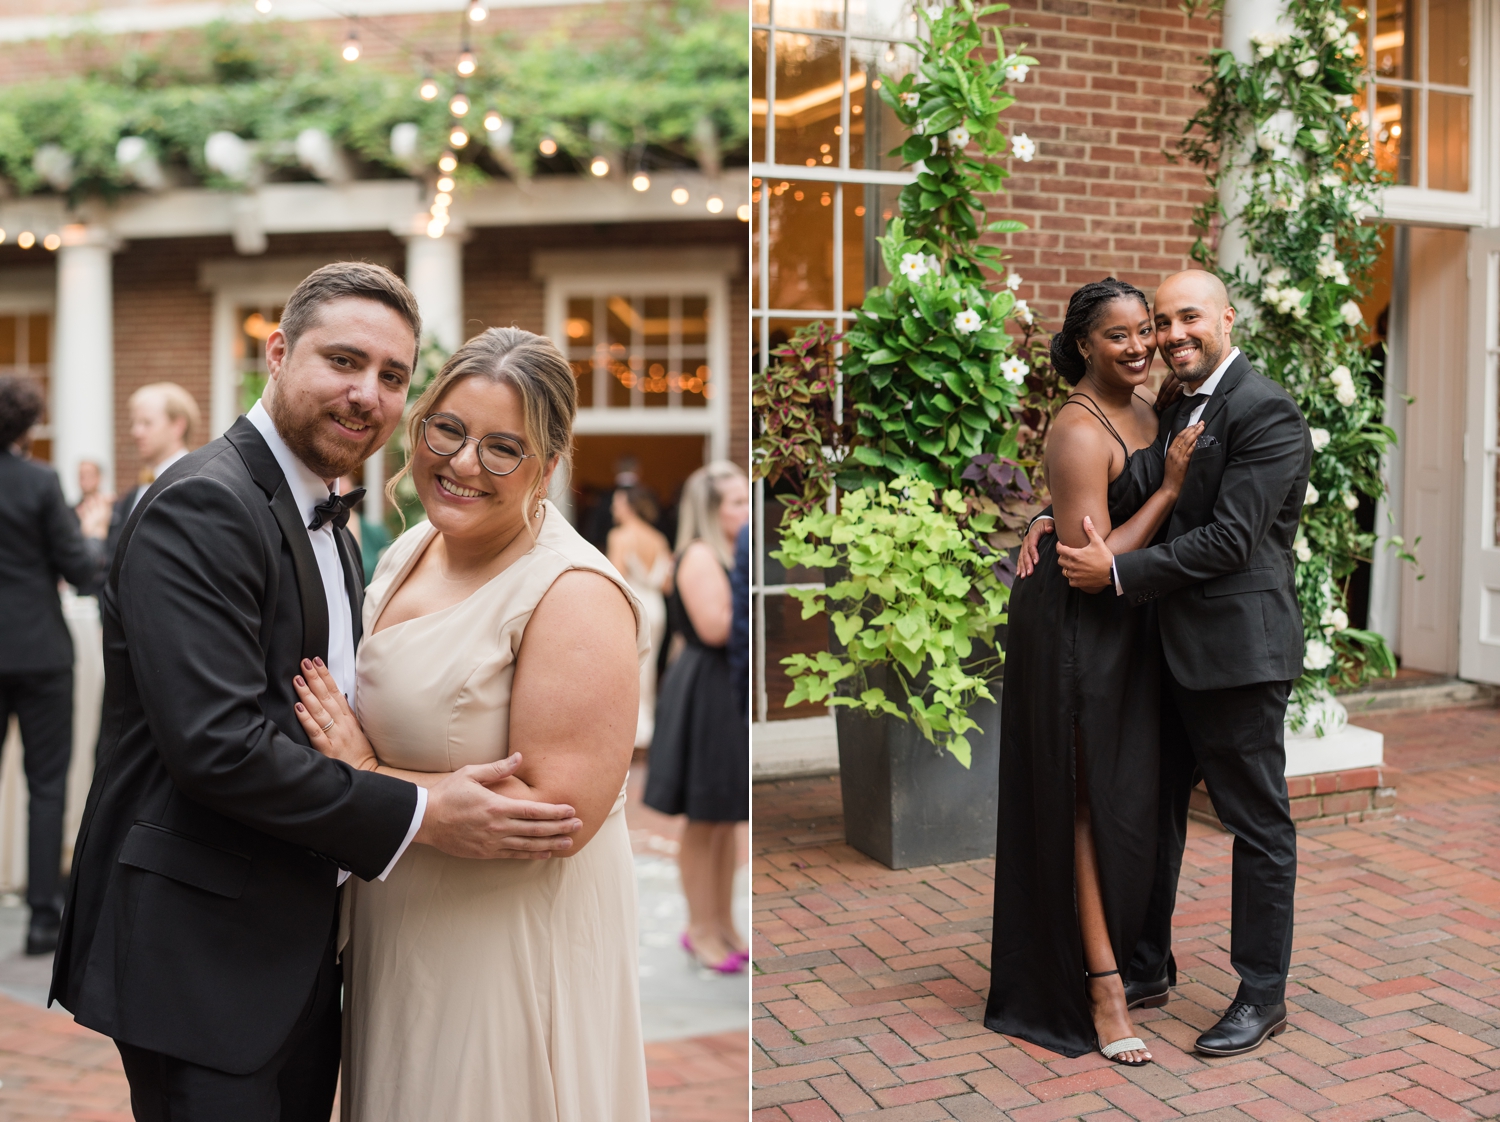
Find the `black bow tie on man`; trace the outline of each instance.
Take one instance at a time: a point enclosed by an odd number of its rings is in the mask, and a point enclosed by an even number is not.
[[[316,506],[314,515],[308,527],[310,531],[316,531],[326,524],[332,523],[341,529],[346,527],[352,510],[363,498],[366,492],[361,486],[343,495],[330,492],[328,499]]]

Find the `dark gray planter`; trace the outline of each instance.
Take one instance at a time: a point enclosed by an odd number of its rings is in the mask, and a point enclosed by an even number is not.
[[[835,708],[845,833],[848,844],[893,869],[948,863],[992,856],[995,852],[998,790],[1000,682],[990,686],[998,701],[980,702],[969,713],[981,727],[968,733],[973,765],[966,770],[947,751],[925,740],[914,724],[889,717],[873,717],[842,707]]]

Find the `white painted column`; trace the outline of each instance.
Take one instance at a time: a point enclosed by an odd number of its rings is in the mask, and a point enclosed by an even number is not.
[[[407,258],[406,281],[418,301],[422,315],[424,340],[433,340],[451,354],[463,341],[463,233],[452,224],[442,237],[432,238],[425,233],[407,236]]]
[[[54,351],[51,376],[52,396],[50,413],[53,433],[52,459],[70,503],[78,501],[77,471],[80,460],[93,459],[105,466],[104,488],[113,490],[114,444],[114,378],[112,256],[117,245],[100,227],[65,226],[57,256],[57,290]]]

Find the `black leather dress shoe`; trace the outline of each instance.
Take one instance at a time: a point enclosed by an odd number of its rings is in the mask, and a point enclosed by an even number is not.
[[[59,919],[54,915],[34,915],[29,924],[25,952],[28,956],[36,956],[54,953],[58,945],[60,929]]]
[[[1255,1050],[1269,1038],[1280,1034],[1287,1028],[1286,1007],[1284,1002],[1265,1005],[1252,1005],[1234,1001],[1227,1012],[1216,1025],[1198,1038],[1195,1048],[1201,1053],[1217,1056],[1238,1056]]]
[[[1168,979],[1164,977],[1158,980],[1146,981],[1131,980],[1124,983],[1124,987],[1128,1010],[1139,1008],[1158,1008],[1167,1004],[1170,994],[1170,985]]]

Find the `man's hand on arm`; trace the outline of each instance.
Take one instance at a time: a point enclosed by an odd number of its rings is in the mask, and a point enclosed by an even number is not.
[[[498,762],[461,768],[429,787],[427,808],[414,840],[453,856],[480,859],[498,858],[545,859],[555,852],[571,849],[573,834],[583,826],[571,806],[516,799],[494,793],[489,787],[514,774],[522,760],[517,752]]]
[[[1060,568],[1072,586],[1091,593],[1100,591],[1114,584],[1114,556],[1102,537],[1097,532],[1090,517],[1085,516],[1083,527],[1088,537],[1088,545],[1078,548],[1069,547],[1060,543],[1057,548]]]

